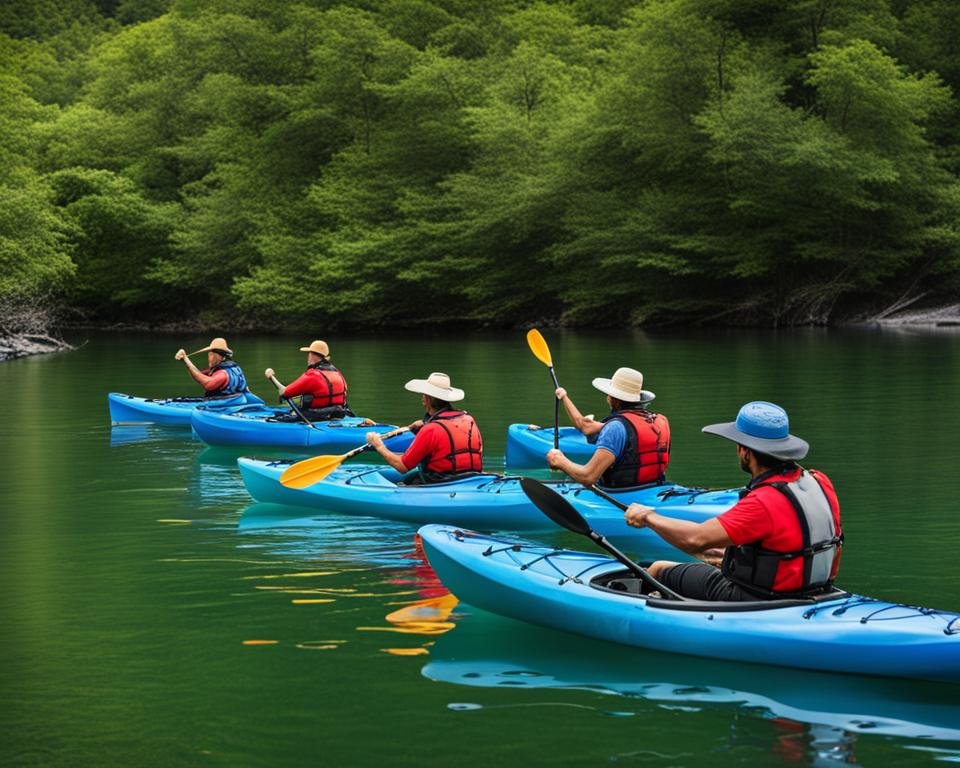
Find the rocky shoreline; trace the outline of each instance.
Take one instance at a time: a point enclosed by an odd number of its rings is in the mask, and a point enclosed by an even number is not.
[[[921,328],[960,327],[960,303],[941,307],[898,313],[888,316],[882,316],[868,320],[866,324],[890,328],[908,327]]]
[[[0,336],[0,362],[26,356],[56,352],[74,349],[74,347],[61,339],[43,334],[25,334],[21,335]]]

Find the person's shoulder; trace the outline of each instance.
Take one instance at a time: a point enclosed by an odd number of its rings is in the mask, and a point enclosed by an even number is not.
[[[625,419],[621,415],[617,415],[603,422],[601,429],[601,433],[608,431],[620,431],[625,429]]]
[[[812,476],[823,486],[828,488],[834,491],[834,485],[831,479],[823,471],[816,469],[809,469],[808,472]]]

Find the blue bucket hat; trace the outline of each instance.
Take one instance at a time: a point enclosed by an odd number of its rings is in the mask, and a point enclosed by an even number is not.
[[[702,432],[721,436],[747,448],[784,460],[795,460],[804,458],[808,453],[809,445],[806,441],[789,433],[789,421],[786,411],[778,405],[763,401],[754,401],[744,405],[739,411],[736,421],[709,425],[702,428]]]

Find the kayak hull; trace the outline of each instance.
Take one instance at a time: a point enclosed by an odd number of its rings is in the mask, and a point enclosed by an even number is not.
[[[554,432],[552,427],[542,427],[530,424],[510,424],[508,428],[505,455],[505,463],[508,468],[543,468],[548,466],[544,455],[554,447]],[[585,436],[573,427],[559,427],[559,448],[572,462],[584,464],[591,458],[595,450],[595,445],[587,442]]]
[[[838,592],[819,602],[796,600],[746,604],[682,602],[599,588],[596,584],[624,571],[624,565],[604,555],[556,550],[544,546],[465,532],[441,525],[429,525],[420,529],[424,550],[439,578],[462,602],[512,618],[625,645],[698,656],[838,672],[903,677],[960,683],[960,614],[921,609]]]
[[[191,414],[198,407],[226,410],[249,405],[263,405],[263,400],[249,392],[226,398],[211,399],[195,398],[148,398],[113,392],[108,394],[108,404],[112,425],[156,424],[170,426],[189,427]]]
[[[519,484],[519,477],[484,474],[444,483],[415,486],[396,485],[400,474],[384,465],[344,464],[321,482],[303,489],[284,488],[278,480],[290,463],[241,457],[238,462],[243,482],[256,501],[296,505],[337,513],[385,518],[420,525],[437,522],[485,530],[532,531],[556,531],[556,526],[529,501]],[[637,502],[656,507],[660,513],[700,523],[726,510],[739,499],[736,491],[699,492],[673,484],[620,491],[615,494],[623,503]],[[577,483],[561,482],[549,485],[576,507],[596,531],[615,540],[628,540],[631,544],[645,549],[665,549],[666,545],[650,530],[627,527],[621,511]],[[680,558],[681,553],[671,548],[669,554]]]
[[[257,446],[298,449],[307,452],[340,454],[365,444],[367,432],[374,431],[382,434],[398,428],[392,425],[381,424],[362,426],[363,418],[357,417],[315,422],[310,426],[302,422],[289,422],[267,421],[272,417],[289,412],[286,408],[275,408],[262,406],[241,409],[228,413],[205,408],[196,408],[191,415],[191,424],[195,434],[208,444],[218,446]],[[387,440],[387,446],[393,451],[404,451],[414,439],[408,431]]]

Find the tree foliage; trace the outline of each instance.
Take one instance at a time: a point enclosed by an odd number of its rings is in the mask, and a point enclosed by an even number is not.
[[[274,327],[290,322],[335,326],[444,323],[508,324],[542,320],[587,324],[705,321],[781,323],[828,322],[925,295],[956,291],[959,252],[958,11],[946,0],[497,0],[278,0],[22,1],[0,11],[0,293],[22,285],[60,290],[67,301],[102,319],[240,318]]]

